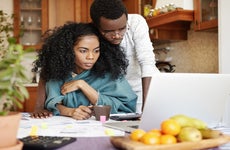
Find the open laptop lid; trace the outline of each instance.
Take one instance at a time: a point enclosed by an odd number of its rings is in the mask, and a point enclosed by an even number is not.
[[[230,115],[229,111],[230,107],[230,74],[208,74],[186,73],[161,73],[153,75],[151,82],[146,101],[139,128],[145,129],[146,131],[155,128],[160,128],[160,123],[164,120],[176,114],[184,114],[196,118],[198,118],[204,121],[211,127],[217,126],[219,122],[229,125]]]

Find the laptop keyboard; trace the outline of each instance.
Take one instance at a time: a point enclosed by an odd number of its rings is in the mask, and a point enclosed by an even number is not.
[[[139,125],[130,125],[132,126],[127,126],[135,129],[138,129]]]
[[[118,115],[120,114],[114,116],[110,116],[110,119],[118,121],[129,120],[139,120],[141,116],[141,114],[135,113],[128,113],[126,114],[122,114]]]

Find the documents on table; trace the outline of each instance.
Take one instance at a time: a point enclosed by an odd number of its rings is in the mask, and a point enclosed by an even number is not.
[[[113,129],[105,127],[102,125],[103,123],[99,121],[96,121],[94,117],[91,118],[87,120],[76,120],[69,117],[61,116],[55,116],[47,118],[42,119],[38,119],[30,118],[28,113],[22,113],[22,118],[20,122],[20,126],[18,132],[18,138],[22,138],[31,135],[53,136],[58,136],[79,137],[93,137],[114,136],[123,136],[126,134],[122,131]]]

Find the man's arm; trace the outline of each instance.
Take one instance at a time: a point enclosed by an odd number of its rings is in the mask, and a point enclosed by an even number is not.
[[[143,77],[142,80],[142,92],[143,90],[142,99],[142,112],[144,107],[145,102],[149,87],[151,81],[151,77]]]

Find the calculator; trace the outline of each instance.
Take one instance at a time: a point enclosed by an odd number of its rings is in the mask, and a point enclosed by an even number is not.
[[[62,147],[63,146],[71,143],[77,140],[77,138],[71,137],[66,137],[48,136],[28,136],[20,139],[19,140],[23,142],[23,150],[50,150]]]

